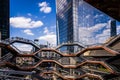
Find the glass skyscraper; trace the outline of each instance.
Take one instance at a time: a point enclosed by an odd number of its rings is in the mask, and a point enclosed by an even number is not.
[[[71,42],[78,41],[78,36],[77,38],[78,34],[78,28],[77,23],[78,23],[76,18],[78,18],[77,14],[78,10],[77,12],[76,9],[77,5],[75,4],[78,4],[78,0],[56,0],[57,12],[57,44],[59,44],[67,42]]]
[[[0,0],[0,40],[3,40],[9,38],[9,0]],[[2,49],[0,48],[0,57],[2,55],[2,56],[8,52],[4,49]],[[1,50],[2,50],[2,51],[1,51]],[[2,54],[1,53],[2,52]]]
[[[0,39],[3,40],[7,38],[9,38],[9,0],[0,0]]]
[[[77,9],[78,3],[79,0],[56,0],[56,2],[57,10],[56,8],[57,14],[57,44],[60,44],[68,42],[78,42],[79,39],[78,34],[79,31],[78,26],[78,17],[77,13],[78,15],[77,11],[78,13]],[[72,46],[68,47],[64,47],[63,51],[64,50],[66,49],[70,52],[68,53],[73,53],[74,51],[74,47]]]
[[[111,35],[110,33],[111,27],[112,26],[116,26],[112,24],[111,26],[111,21],[112,22],[114,22],[114,19],[113,19],[104,13],[100,11],[84,1],[85,0],[56,0],[56,4],[57,18],[57,44],[60,44],[68,42],[76,42],[76,41],[84,44],[85,45],[90,45],[102,43]],[[114,31],[116,30],[111,30]],[[111,33],[113,34],[115,33]]]

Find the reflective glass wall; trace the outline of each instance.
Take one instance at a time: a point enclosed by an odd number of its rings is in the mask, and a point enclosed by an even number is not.
[[[73,23],[72,8],[72,0],[57,0],[56,2],[57,8],[56,12],[57,10],[57,40],[58,44],[64,43],[70,41],[72,42],[73,40]]]
[[[117,21],[106,14],[95,8],[89,4],[87,3],[83,0],[56,0],[57,12],[57,40],[58,44],[60,44],[68,42],[78,42],[88,46],[91,45],[95,45],[102,44],[109,40],[109,38],[113,35],[119,34],[120,32],[120,22]],[[73,48],[71,47],[69,48],[73,50]],[[68,49],[67,47],[66,49]],[[115,28],[116,27],[118,28]]]
[[[78,13],[78,17],[79,15],[78,19],[79,33],[79,41],[86,45],[100,44],[106,41],[106,38],[107,40],[110,36],[110,33],[111,21],[114,21],[114,19],[113,19],[104,13],[103,13],[97,9],[93,7],[87,3],[82,0],[79,0]]]
[[[116,21],[117,31],[117,35],[119,35],[120,33],[120,22],[118,21]]]

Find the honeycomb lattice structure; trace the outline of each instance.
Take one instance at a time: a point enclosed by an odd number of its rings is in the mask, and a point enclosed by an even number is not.
[[[120,78],[120,35],[114,37],[104,44],[96,46],[92,46],[86,47],[76,42],[77,43],[65,43],[55,48],[41,48],[35,43],[33,41],[17,37],[16,38],[12,38],[2,41],[0,41],[0,47],[6,49],[8,53],[1,58],[0,61],[0,70],[10,70],[28,72],[34,72],[34,74],[36,77],[37,78],[32,78],[32,76],[30,76],[27,78],[34,80],[39,80],[43,79],[48,80],[98,80],[119,80]],[[32,51],[27,52],[19,50],[15,45],[13,45],[17,43],[28,44],[32,46],[33,47]],[[70,53],[72,52],[67,51],[67,52],[62,51],[61,47],[66,46],[76,46],[74,45],[78,46],[76,52]],[[26,78],[27,74],[26,76],[21,76],[24,78]],[[19,75],[14,76],[17,77],[19,77]],[[7,76],[11,76],[13,75],[9,75]],[[17,46],[20,47],[22,46]]]

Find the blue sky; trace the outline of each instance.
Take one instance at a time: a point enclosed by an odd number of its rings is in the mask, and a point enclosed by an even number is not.
[[[55,45],[56,43],[56,15],[55,0],[10,0],[10,33],[11,37],[17,37],[15,36],[26,38],[31,40],[38,39],[41,44],[47,44],[48,41],[51,45]],[[84,26],[79,29],[81,35],[79,36],[82,42],[85,41],[89,42],[90,40],[90,43],[95,41],[97,39],[101,41],[105,40],[109,37],[106,35],[110,32],[109,29],[105,29],[109,22],[109,20],[107,20],[108,16],[100,12],[95,10],[95,12],[94,10],[95,14],[93,14],[90,10],[92,10],[87,8],[85,11],[87,11],[84,18],[82,20],[84,21],[84,19],[88,21],[98,20],[98,22],[95,22],[95,24],[91,26],[89,25],[90,28],[88,28],[84,27]],[[117,25],[118,33],[120,33],[120,22],[117,22]],[[95,39],[88,39],[89,37],[93,37]],[[100,36],[106,36],[108,37],[102,37]],[[99,34],[94,33],[96,32],[99,33]],[[97,19],[92,19],[92,18],[96,18]],[[92,35],[95,34],[96,36]],[[96,13],[100,13],[98,14],[96,14]],[[83,23],[85,23],[84,22],[80,22]],[[101,34],[100,32],[101,29]]]
[[[45,44],[46,44],[48,40],[50,44],[56,44],[56,15],[55,0],[10,0],[10,28],[11,26],[10,31],[10,36],[13,37],[17,37],[15,36],[26,38],[31,40],[38,39],[39,39],[40,43]]]

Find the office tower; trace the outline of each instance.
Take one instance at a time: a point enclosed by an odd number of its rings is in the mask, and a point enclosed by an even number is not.
[[[110,38],[110,26],[108,26],[109,22],[113,19],[104,13],[92,6],[83,0],[56,0],[56,4],[57,18],[57,44],[60,44],[68,42],[79,42],[85,45],[90,45],[99,44],[105,42],[105,41],[109,36]]]
[[[80,0],[56,0],[57,12],[57,44],[59,44],[67,42],[71,42],[78,41],[78,29],[77,22],[78,24],[77,19],[78,17],[77,12],[78,12],[76,8],[77,8],[78,5],[78,1]]]
[[[111,35],[109,36],[113,37],[111,36],[116,36],[117,34],[117,33],[116,29],[117,31],[116,26],[116,20],[112,20],[110,23]]]
[[[0,12],[0,40],[3,40],[9,38],[9,0],[0,0],[0,9],[1,7]],[[3,53],[5,50],[2,51],[2,52]],[[2,53],[2,55],[3,55],[3,54]]]
[[[7,38],[9,38],[9,0],[0,0],[0,9],[1,7],[0,12],[0,25],[1,39],[3,40]]]
[[[77,26],[78,22],[78,17],[77,13],[78,15],[77,7],[79,3],[77,2],[80,0],[56,0],[56,4],[57,18],[57,44],[59,44],[71,42],[78,42],[78,34],[79,30],[78,29],[78,24]],[[68,53],[73,52],[74,52],[74,48],[73,46],[71,47],[67,47],[65,48],[71,52]]]

